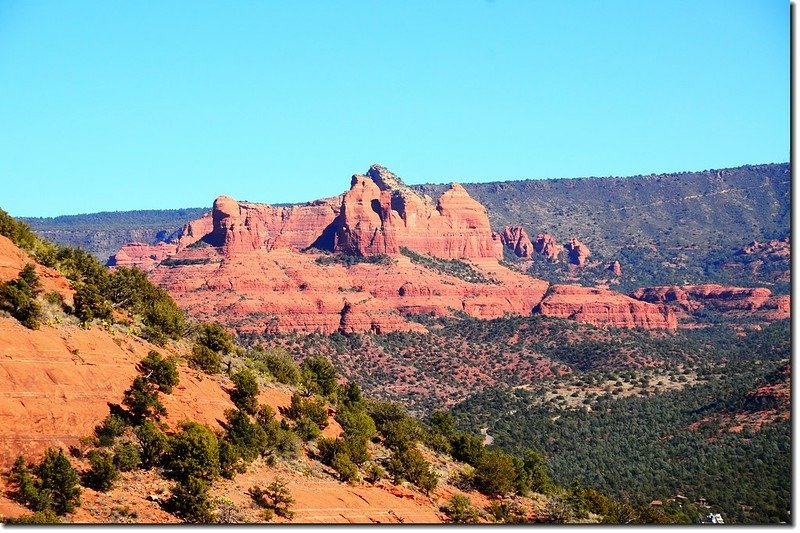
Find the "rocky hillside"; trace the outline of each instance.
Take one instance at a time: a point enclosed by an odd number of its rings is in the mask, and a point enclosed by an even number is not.
[[[357,384],[343,384],[330,364],[318,358],[299,367],[293,360],[260,352],[245,352],[221,329],[198,323],[176,338],[155,344],[142,338],[137,315],[124,305],[103,300],[101,281],[123,288],[120,278],[89,273],[84,263],[82,282],[65,276],[61,271],[76,266],[66,250],[57,251],[58,270],[44,266],[37,261],[47,244],[30,240],[24,226],[8,234],[36,249],[31,255],[0,234],[0,369],[5,385],[0,398],[0,521],[92,523],[258,522],[343,523],[436,523],[455,520],[485,522],[552,520],[547,497],[531,491],[531,484],[515,485],[513,470],[502,489],[472,478],[471,467],[427,443],[460,435],[456,433],[443,434],[407,416],[401,405],[371,402],[361,397]],[[97,312],[113,304],[113,312],[102,319],[86,316],[87,307]],[[481,450],[487,456],[512,466],[511,456]],[[36,322],[22,321],[20,310],[35,310]],[[87,291],[99,291],[92,303],[85,302]],[[506,501],[499,497],[508,491],[521,493]],[[475,472],[486,470],[473,454]],[[227,359],[227,372],[222,373],[221,357]],[[1,229],[8,232],[8,219],[2,219]]]

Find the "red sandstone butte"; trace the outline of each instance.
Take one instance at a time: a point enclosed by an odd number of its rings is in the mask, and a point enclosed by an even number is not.
[[[665,303],[680,309],[685,316],[694,311],[707,308],[724,312],[750,312],[757,311],[766,318],[777,319],[789,317],[790,305],[790,297],[785,295],[773,296],[771,290],[767,288],[751,288],[733,287],[716,284],[700,284],[701,285],[665,286],[648,287],[638,289],[629,295],[633,298],[652,303]]]
[[[533,244],[522,226],[506,226],[500,235],[502,243],[518,257],[525,258],[531,258],[535,250]]]
[[[574,320],[600,326],[605,325],[616,327],[641,327],[647,329],[677,329],[677,318],[668,306],[643,302],[613,291],[605,289],[567,285],[553,285],[537,308],[537,312],[547,316],[551,316]]]
[[[506,314],[529,315],[542,300],[550,284],[499,265],[503,252],[501,238],[491,230],[486,208],[469,196],[462,186],[454,184],[436,201],[413,191],[386,169],[374,164],[365,175],[353,175],[350,190],[340,196],[288,207],[237,201],[224,195],[216,199],[210,214],[186,225],[173,243],[150,246],[135,243],[124,246],[112,260],[112,265],[137,266],[148,272],[152,281],[167,290],[181,307],[198,320],[216,320],[240,332],[293,331],[332,333],[336,332],[417,330],[425,328],[405,317],[410,314],[431,313],[444,316],[460,311],[477,318],[497,318]],[[489,283],[471,283],[440,270],[416,264],[399,252],[404,246],[420,254],[463,261],[483,276]],[[655,307],[638,301],[625,316],[601,320],[587,314],[585,321],[619,326],[672,327],[670,321],[637,316],[637,312],[648,313]],[[378,264],[359,263],[348,267],[328,258],[329,251],[358,256],[385,254],[392,259]],[[612,295],[635,303],[626,296],[610,292],[584,294],[582,305],[606,305]],[[517,235],[524,248],[536,250],[521,228]],[[551,254],[550,239],[538,253]]]
[[[565,244],[565,248],[568,254],[569,262],[580,267],[584,266],[588,257],[591,256],[591,252],[588,247],[575,237],[573,237]]]
[[[453,183],[434,205],[430,197],[421,195],[406,186],[395,176],[383,167],[373,165],[366,175],[353,175],[349,192],[343,195],[341,212],[337,221],[333,250],[353,255],[396,254],[404,247],[446,259],[463,258],[502,258],[502,245],[498,235],[492,232],[486,208],[471,197],[461,185]]]
[[[559,254],[563,248],[551,234],[538,234],[533,244],[535,252],[540,254],[549,260],[554,262],[558,261]]]

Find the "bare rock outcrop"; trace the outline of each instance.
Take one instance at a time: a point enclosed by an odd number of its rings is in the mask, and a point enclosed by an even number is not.
[[[667,306],[644,302],[607,289],[566,285],[553,285],[535,311],[543,315],[558,317],[601,326],[626,327],[639,327],[647,329],[677,329],[677,320],[672,310]]]
[[[591,252],[588,247],[575,237],[571,237],[569,241],[564,246],[568,254],[569,262],[580,267],[584,266],[588,257],[591,256]]]
[[[367,175],[356,175],[352,177],[350,190],[344,194],[340,214],[336,222],[333,247],[334,251],[355,255],[396,254],[404,247],[446,259],[463,258],[502,258],[502,243],[491,229],[486,208],[472,198],[461,185],[453,183],[434,205],[431,198],[417,193],[406,186],[395,176],[382,167],[373,165]]]
[[[527,234],[522,226],[505,226],[500,236],[503,245],[514,253],[517,257],[524,258],[531,258],[534,252],[534,246]]]
[[[535,252],[544,256],[544,257],[552,262],[557,262],[559,254],[563,248],[551,234],[538,234],[533,244]]]
[[[773,296],[771,290],[767,288],[753,288],[733,287],[716,284],[701,284],[697,285],[647,287],[638,289],[630,294],[632,298],[652,303],[661,303],[668,304],[678,309],[686,316],[698,310],[709,309],[722,312],[740,313],[757,311],[763,313],[765,318],[788,318],[790,309],[790,297],[785,295]]]

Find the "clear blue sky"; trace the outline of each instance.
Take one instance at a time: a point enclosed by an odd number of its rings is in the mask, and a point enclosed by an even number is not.
[[[643,174],[789,161],[789,3],[782,0],[669,0],[664,2],[603,0],[277,1],[70,1],[1,0],[0,17],[0,206],[16,216],[47,216],[95,211],[208,206],[218,194],[271,203],[308,200],[340,193],[349,186],[349,177],[378,161],[410,183]]]

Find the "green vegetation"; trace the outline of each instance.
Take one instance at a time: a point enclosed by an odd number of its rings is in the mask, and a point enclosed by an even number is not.
[[[331,396],[336,392],[338,373],[336,369],[327,358],[320,356],[313,356],[305,359],[300,366],[302,384],[310,391],[327,397]]]
[[[206,208],[188,208],[171,210],[147,210],[116,212],[106,212],[89,214],[60,216],[51,218],[23,218],[19,220],[30,226],[34,231],[63,246],[83,247],[99,260],[104,262],[124,245],[135,241],[155,243],[169,239],[185,224],[202,216],[210,210]],[[4,234],[0,228],[0,234]]]
[[[79,479],[77,472],[73,469],[62,450],[51,449],[47,450],[39,465],[27,465],[21,455],[16,461],[11,471],[9,478],[10,493],[15,500],[34,511],[47,513],[51,512],[59,516],[73,512],[80,503],[81,490],[78,485]]]
[[[161,417],[166,415],[166,409],[160,401],[157,386],[142,376],[137,376],[130,387],[125,391],[122,403],[128,410],[130,417],[134,420],[137,425],[141,423],[146,419],[159,420]]]
[[[452,496],[443,510],[448,516],[451,523],[464,524],[472,524],[478,522],[478,510],[473,507],[469,497],[460,494],[456,494]]]
[[[780,362],[742,360],[729,365],[723,374],[712,374],[696,385],[649,397],[633,396],[622,399],[601,396],[591,409],[557,410],[536,400],[536,393],[517,389],[489,391],[475,396],[456,409],[461,427],[487,426],[499,446],[519,452],[523,443],[546,451],[549,470],[556,482],[569,486],[573,484],[595,488],[636,505],[644,505],[653,499],[665,500],[680,493],[694,501],[704,497],[731,522],[742,523],[787,521],[791,500],[788,473],[791,461],[789,422],[777,416],[757,431],[745,430],[740,433],[729,431],[734,417],[748,412],[749,392],[760,386],[780,379],[775,372]],[[543,474],[541,464],[535,461],[529,472]],[[756,411],[763,406],[753,405]]]
[[[271,376],[280,383],[295,385],[300,382],[301,376],[299,368],[292,357],[286,350],[278,347],[265,350],[257,346],[246,353],[247,362],[253,369],[258,371],[263,374],[267,374]]]
[[[289,509],[294,502],[284,480],[278,478],[269,484],[265,489],[255,486],[249,490],[249,494],[255,503],[266,510],[265,515],[266,520],[270,520],[274,514],[284,518],[291,518],[294,513]]]
[[[231,375],[231,379],[234,384],[234,389],[231,393],[231,398],[234,404],[240,409],[250,414],[255,414],[258,407],[258,398],[259,388],[258,383],[254,375],[248,369],[243,369]]]
[[[120,477],[120,471],[114,461],[114,454],[107,451],[93,450],[86,454],[90,464],[90,470],[83,475],[83,484],[89,487],[102,492],[106,492],[112,488],[114,483]]]
[[[206,479],[191,476],[176,484],[171,490],[171,496],[164,507],[186,522],[204,524],[214,523],[213,505],[208,494],[210,486]]]
[[[33,264],[26,264],[17,279],[0,284],[0,310],[8,312],[25,326],[31,329],[38,329],[41,321],[41,306],[37,300],[37,296],[41,291],[41,285]]]
[[[218,477],[220,473],[218,439],[208,427],[195,422],[183,422],[180,426],[180,431],[169,440],[169,449],[164,459],[166,472],[169,477],[182,483],[194,478],[211,481]]]
[[[137,369],[141,375],[145,376],[147,380],[156,386],[160,392],[170,394],[175,386],[179,383],[179,374],[174,360],[165,358],[155,351],[150,351],[145,359],[144,359],[137,365]]]
[[[315,259],[315,263],[325,266],[336,264],[344,266],[348,268],[357,264],[370,264],[386,266],[390,266],[394,264],[394,260],[390,256],[383,254],[364,256],[349,255],[340,253],[338,254],[324,255]]]
[[[497,281],[484,276],[467,263],[463,261],[455,259],[443,259],[428,255],[419,254],[405,247],[401,247],[400,252],[411,260],[412,262],[442,274],[454,277],[470,283],[483,284],[497,284]]]
[[[192,352],[188,357],[188,362],[190,367],[201,370],[206,373],[211,375],[220,373],[222,370],[222,364],[220,354],[199,343],[195,343],[192,348]]]

